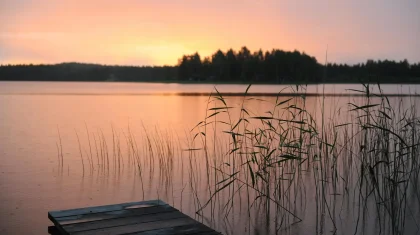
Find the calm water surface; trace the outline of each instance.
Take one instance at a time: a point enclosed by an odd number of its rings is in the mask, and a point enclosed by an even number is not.
[[[50,224],[46,211],[160,198],[191,216],[226,234],[265,233],[267,227],[278,226],[269,221],[271,217],[247,219],[244,203],[233,206],[230,219],[224,218],[219,211],[206,206],[204,218],[194,213],[212,196],[208,189],[218,182],[205,176],[205,158],[185,150],[196,147],[190,143],[194,135],[190,130],[207,116],[209,96],[191,96],[178,95],[185,93],[211,93],[214,85],[178,84],[115,83],[98,83],[8,82],[0,82],[0,234],[46,234]],[[247,106],[254,114],[262,114],[272,108],[276,97],[264,97],[263,93],[277,93],[286,86],[277,85],[256,85],[251,87],[250,92],[263,94],[255,99],[247,101]],[[345,122],[352,118],[346,114],[349,102],[358,102],[359,98],[350,96],[326,97],[325,101],[327,119],[341,119]],[[305,222],[288,232],[292,234],[308,234],[307,231],[315,231],[314,207],[300,205],[297,212]],[[350,89],[361,89],[360,85],[342,85],[308,86],[306,93],[323,92],[333,94],[355,94]],[[383,85],[385,94],[417,94],[420,90],[419,85]],[[320,114],[321,101],[319,97],[307,97],[307,109],[317,118]],[[245,92],[247,85],[218,85],[217,90],[226,93]],[[338,225],[341,230],[337,234],[354,233],[351,226],[357,221],[349,220]],[[395,105],[417,105],[417,97],[403,97],[395,101]],[[242,96],[229,96],[227,101],[238,108],[244,100]],[[411,226],[412,234],[419,234],[415,219],[407,219],[407,226]],[[139,176],[134,158],[138,158],[144,173]],[[367,226],[366,234],[378,231],[373,227]],[[300,197],[300,204],[311,204]],[[311,184],[306,195],[310,201]],[[107,148],[108,160],[102,158]],[[148,149],[148,144],[153,145],[153,150]],[[353,212],[347,212],[347,216],[351,217]],[[225,154],[220,149],[220,157]],[[216,203],[211,207],[221,206]],[[352,208],[351,201],[347,207]],[[136,142],[136,146],[129,144]]]

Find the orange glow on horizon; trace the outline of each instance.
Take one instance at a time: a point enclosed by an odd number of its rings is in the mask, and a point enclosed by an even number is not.
[[[379,58],[420,60],[420,43],[415,40],[416,31],[407,26],[394,33],[383,29],[382,25],[387,24],[391,27],[393,23],[388,21],[391,13],[386,7],[393,9],[391,3],[383,3],[373,19],[369,19],[370,11],[360,11],[362,6],[375,5],[358,0],[353,3],[332,3],[325,1],[316,4],[311,2],[296,3],[288,1],[267,0],[263,2],[246,1],[229,1],[215,0],[211,2],[200,2],[189,0],[171,1],[167,0],[149,1],[120,0],[122,2],[92,0],[88,1],[75,0],[70,2],[41,0],[37,3],[20,0],[15,3],[11,1],[0,4],[0,64],[17,63],[56,63],[73,61],[106,64],[139,65],[175,65],[183,55],[199,52],[202,58],[209,56],[219,49],[226,51],[231,48],[237,51],[243,46],[247,46],[251,51],[278,49],[290,51],[299,50],[317,58],[323,64],[327,47],[330,61],[347,62],[362,62],[370,58]],[[402,23],[409,22],[416,23],[414,16],[405,20],[398,15]]]

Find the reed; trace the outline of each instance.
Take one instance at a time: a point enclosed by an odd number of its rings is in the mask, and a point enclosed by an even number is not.
[[[292,233],[301,227],[315,229],[314,233],[353,234],[373,233],[388,234],[405,234],[412,231],[407,230],[407,223],[419,227],[420,188],[419,183],[420,167],[418,157],[420,142],[420,121],[415,101],[403,103],[403,98],[389,98],[382,91],[380,85],[375,85],[376,93],[371,92],[373,84],[362,84],[362,89],[352,91],[362,94],[342,106],[336,106],[334,98],[326,100],[322,95],[309,103],[306,95],[306,86],[292,86],[281,91],[276,99],[251,97],[247,95],[251,87],[247,87],[239,104],[232,102],[231,97],[226,98],[216,89],[208,98],[206,116],[191,131],[181,135],[170,130],[141,126],[142,131],[134,133],[129,125],[126,130],[119,130],[111,126],[111,135],[107,137],[101,129],[90,133],[86,125],[87,146],[83,146],[76,132],[84,175],[84,159],[88,159],[90,171],[95,171],[93,157],[96,153],[97,172],[103,175],[135,174],[139,180],[143,199],[148,197],[148,192],[155,190],[160,197],[187,210],[186,206],[193,205],[195,216],[226,233],[236,224],[244,225],[249,233]],[[59,164],[63,164],[61,137],[57,147]],[[296,93],[288,98],[281,93]],[[256,104],[263,105],[263,111]],[[93,136],[93,146],[89,137]]]
[[[417,157],[419,142],[419,121],[414,103],[405,109],[402,104],[393,106],[377,84],[378,94],[370,94],[370,84],[362,84],[364,89],[357,91],[364,95],[360,103],[349,103],[348,113],[352,114],[347,123],[339,123],[335,120],[326,120],[324,98],[320,96],[321,110],[321,118],[316,119],[306,106],[305,87],[290,88],[303,95],[289,98],[278,97],[270,110],[261,115],[254,114],[242,103],[239,107],[232,107],[224,97],[215,89],[215,93],[210,101],[218,104],[208,110],[213,112],[195,128],[204,143],[202,147],[208,156],[210,142],[208,138],[207,124],[212,123],[219,125],[220,133],[226,134],[229,147],[224,155],[223,165],[212,164],[221,177],[208,200],[199,211],[212,204],[218,194],[226,194],[228,198],[223,208],[227,216],[237,204],[236,196],[246,193],[238,199],[248,198],[246,203],[250,207],[256,205],[257,201],[266,205],[266,210],[277,210],[281,215],[281,224],[288,226],[302,221],[302,217],[296,212],[298,199],[315,201],[316,233],[325,233],[327,229],[336,233],[338,228],[337,221],[341,215],[336,211],[344,209],[337,202],[352,201],[358,203],[356,215],[357,220],[353,227],[355,235],[360,230],[360,221],[365,221],[373,209],[375,221],[381,232],[386,231],[392,234],[404,234],[405,219],[416,214],[407,207],[409,193],[413,192],[418,195],[418,177],[419,167]],[[305,182],[314,185],[314,195],[307,197]],[[231,116],[237,116],[238,120],[233,120]],[[239,114],[232,113],[235,108]],[[245,101],[253,99],[248,97]],[[249,88],[245,92],[245,98]]]

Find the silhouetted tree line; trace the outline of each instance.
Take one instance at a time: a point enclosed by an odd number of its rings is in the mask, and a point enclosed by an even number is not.
[[[409,64],[407,60],[399,61],[400,62],[385,60],[368,60],[367,62],[350,66],[346,64],[328,64],[326,71],[325,82],[329,83],[337,81],[342,82],[353,82],[355,81],[389,83],[420,83],[420,63]]]
[[[13,81],[143,81],[147,82],[167,80],[176,80],[177,74],[177,66],[144,66],[140,67],[136,66],[109,66],[93,64],[71,63],[61,63],[63,64],[49,65],[6,65],[0,66],[0,80]]]
[[[259,50],[252,53],[247,47],[242,47],[239,51],[229,50],[225,52],[219,50],[209,57],[202,58],[198,53],[182,56],[176,66],[108,66],[92,64],[70,63],[65,63],[53,65],[0,65],[0,80],[23,81],[143,81],[147,82],[160,81],[185,82],[221,82],[244,83],[347,83],[369,82],[392,83],[420,83],[420,63],[409,64],[407,60],[400,61],[378,60],[369,60],[365,63],[353,65],[331,63],[326,66],[321,64],[313,57],[298,51],[291,52],[275,49],[268,51]]]
[[[206,57],[202,61],[198,53],[183,56],[179,61],[178,78],[181,80],[210,80],[218,82],[226,81],[237,82],[253,82],[272,83],[295,82],[295,81],[312,83],[316,82],[320,82],[321,76],[322,66],[318,64],[315,58],[298,51],[291,52],[287,52],[280,50],[275,50],[264,52],[260,50],[252,53],[248,48],[242,47],[237,53],[231,49],[226,52],[219,50],[210,57]]]
[[[242,47],[237,53],[231,49],[225,52],[219,50],[209,57],[202,59],[198,53],[191,55],[185,55],[178,61],[178,80],[193,80],[198,81],[209,80],[217,82],[227,82],[266,83],[318,83],[322,82],[331,83],[373,82],[390,83],[395,83],[420,82],[420,63],[414,64],[410,64],[405,60],[399,62],[386,60],[382,61],[367,60],[367,62],[354,65],[340,64],[329,64],[326,66],[318,63],[316,59],[304,53],[297,51],[289,52],[276,49],[264,52],[261,50],[254,52],[250,52],[248,48]]]

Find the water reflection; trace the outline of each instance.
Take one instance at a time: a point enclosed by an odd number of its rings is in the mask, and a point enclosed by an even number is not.
[[[307,232],[347,234],[397,234],[403,224],[406,233],[418,234],[419,203],[417,163],[407,154],[415,148],[415,144],[399,147],[390,146],[389,156],[398,160],[383,163],[384,153],[375,150],[386,143],[402,143],[391,133],[369,129],[359,130],[359,117],[365,115],[363,108],[352,112],[348,103],[362,105],[366,101],[361,97],[282,97],[278,100],[274,97],[250,97],[244,101],[249,117],[240,111],[244,97],[229,96],[225,99],[230,113],[223,112],[208,119],[206,125],[191,131],[194,126],[216,111],[227,111],[223,109],[205,110],[224,106],[219,99],[209,105],[207,96],[113,96],[8,95],[0,97],[0,104],[4,111],[0,117],[0,133],[2,153],[0,186],[2,190],[0,208],[6,233],[29,233],[33,231],[45,232],[48,222],[45,211],[160,198],[191,216],[226,234],[301,234]],[[416,126],[405,126],[410,115],[400,111],[415,105],[417,98],[393,98],[389,100],[392,107],[397,107],[390,123],[395,125],[392,131],[406,139],[413,134],[417,141]],[[322,138],[309,137],[315,134],[309,126],[302,128],[300,123],[270,122],[278,134],[270,137],[258,134],[259,129],[271,130],[267,120],[249,118],[272,115],[284,120],[301,120],[311,124]],[[280,146],[281,141],[283,150],[274,152],[279,155],[302,156],[302,160],[294,159],[274,164],[273,159],[264,160],[271,150]],[[249,122],[242,121],[234,131],[241,134],[248,128],[251,138],[237,135],[234,143],[230,132],[237,121],[246,116]],[[369,131],[369,145],[364,144],[365,138],[352,138],[362,131]],[[31,224],[31,231],[18,225],[24,220]],[[410,181],[405,181],[409,174],[401,174],[392,169],[403,169],[405,173],[410,172]],[[391,199],[405,202],[403,207],[390,203]],[[370,104],[382,103],[381,97],[373,97]],[[293,98],[274,111],[275,104]],[[393,223],[389,210],[401,223]],[[405,194],[398,193],[402,186],[408,186]],[[248,168],[250,164],[254,174],[254,184]],[[303,116],[298,108],[304,108],[309,115]],[[391,179],[378,180],[381,175],[387,175]],[[254,160],[252,154],[244,155],[245,151],[256,152]],[[83,84],[72,84],[83,91]],[[382,117],[381,122],[389,119],[377,112]],[[292,109],[283,109],[291,105],[297,105]],[[325,143],[337,146],[334,150]],[[335,135],[335,127],[341,135]],[[296,148],[300,144],[306,148]]]

